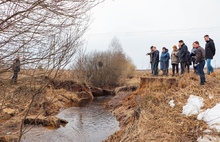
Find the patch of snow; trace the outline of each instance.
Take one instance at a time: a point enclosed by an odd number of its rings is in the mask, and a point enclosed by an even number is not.
[[[201,135],[197,140],[199,142],[219,142],[220,140],[220,138],[211,136],[210,135],[206,135],[202,137]]]
[[[206,133],[212,133],[214,131],[207,129],[202,132]]]
[[[202,120],[206,122],[210,127],[212,129],[216,129],[219,133],[220,131],[220,104],[215,104],[217,105],[213,107],[213,108],[205,110],[205,111],[200,113],[197,117],[198,120]]]
[[[209,95],[209,98],[210,100],[214,98],[214,96],[213,95]]]
[[[190,95],[189,99],[187,100],[187,104],[184,106],[183,107],[182,114],[186,114],[184,115],[189,116],[195,115],[200,113],[201,106],[202,108],[204,105],[204,100],[203,98],[198,96]]]
[[[170,107],[173,107],[171,108],[175,107],[174,100],[171,100],[169,103]]]

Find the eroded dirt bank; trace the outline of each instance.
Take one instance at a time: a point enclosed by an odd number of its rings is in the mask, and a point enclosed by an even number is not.
[[[21,127],[23,132],[31,125],[37,125],[48,126],[58,128],[62,125],[65,125],[68,121],[55,117],[58,113],[61,108],[64,109],[73,106],[81,106],[89,103],[93,100],[94,96],[112,95],[115,93],[110,90],[105,90],[98,88],[94,87],[90,87],[84,84],[80,84],[72,80],[58,80],[52,79],[46,76],[40,76],[32,77],[26,76],[21,74],[18,83],[14,85],[9,82],[9,79],[1,77],[0,86],[0,93],[2,100],[0,104],[0,142],[18,141]],[[11,76],[7,74],[6,76]]]
[[[215,77],[207,76],[207,82],[205,86],[199,86],[199,77],[193,74],[186,74],[186,75],[174,78],[170,77],[165,77],[153,78],[147,75],[146,75],[141,79],[140,86],[138,90],[129,94],[121,93],[116,94],[113,100],[109,103],[109,107],[111,107],[113,113],[116,117],[120,124],[120,130],[108,138],[105,142],[174,142],[196,142],[198,137],[203,136],[207,134],[205,130],[209,129],[206,123],[202,121],[198,121],[196,115],[188,117],[182,114],[182,108],[186,103],[190,95],[195,95],[204,98],[205,106],[201,109],[206,109],[215,106],[215,104],[220,102],[220,73],[218,72]],[[219,133],[211,129],[211,136],[219,136]],[[173,109],[169,104],[170,100],[174,100],[175,106]],[[214,98],[210,98],[211,95]]]

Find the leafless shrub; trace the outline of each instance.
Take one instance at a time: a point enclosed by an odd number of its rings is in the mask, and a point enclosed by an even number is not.
[[[89,83],[94,86],[101,87],[107,87],[111,86],[112,87],[123,84],[126,78],[131,77],[133,75],[135,68],[130,58],[126,56],[118,39],[114,38],[111,42],[111,43],[108,50],[106,51],[96,51],[87,54],[83,53],[78,58],[76,63],[75,65],[74,63],[75,77],[82,82],[85,82]]]
[[[46,87],[48,82],[45,82],[37,86],[37,88],[33,78],[39,71],[38,70],[39,66],[44,70],[44,74],[48,76],[53,73],[53,78],[57,76],[58,71],[66,67],[71,60],[78,49],[83,43],[82,37],[86,30],[89,24],[89,16],[88,11],[103,0],[89,0],[91,1],[83,0],[79,1],[73,0],[18,0],[20,1],[12,0],[1,0],[0,3],[0,71],[0,75],[6,72],[11,68],[12,61],[18,54],[21,58],[21,68],[26,71],[26,75],[33,77],[25,82],[31,88],[38,89],[35,91],[29,93],[32,97],[24,115],[24,119],[29,113],[35,99],[38,93],[34,93],[42,90]],[[19,142],[24,131],[24,127],[21,122]],[[3,100],[2,105],[5,104]]]

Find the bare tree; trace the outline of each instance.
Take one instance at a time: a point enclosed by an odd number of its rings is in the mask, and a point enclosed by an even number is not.
[[[64,68],[72,59],[78,48],[82,46],[83,42],[82,37],[89,25],[90,17],[89,10],[101,2],[103,0],[0,0],[0,74],[6,72],[11,68],[12,61],[15,56],[20,55],[22,59],[22,66],[28,70],[28,74],[34,76],[38,70],[36,70],[40,65],[44,70],[46,75],[49,75],[53,72],[54,77],[56,77],[58,71]],[[29,86],[33,91],[29,92],[32,96],[25,114],[24,119],[28,115],[37,95],[47,86],[48,82],[45,82],[37,87],[33,79],[30,79]],[[21,123],[20,130],[20,135],[19,142],[22,136],[24,129],[23,123]]]
[[[37,63],[37,64],[43,60],[48,60],[50,65],[51,60],[54,67],[56,64],[54,59],[63,58],[64,52],[68,53],[69,58],[75,52],[76,47],[81,46],[81,38],[85,31],[88,25],[89,16],[87,12],[101,1],[95,0],[93,1],[83,0],[78,1],[70,0],[7,0],[2,0],[0,3],[0,46],[1,58],[0,56],[1,66],[9,67],[10,62],[17,54],[22,55],[25,64],[29,64],[33,67],[32,63]]]

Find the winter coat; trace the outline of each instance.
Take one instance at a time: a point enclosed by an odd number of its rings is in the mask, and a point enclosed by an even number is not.
[[[196,64],[205,60],[205,51],[202,47],[198,47],[196,53],[196,59],[195,64]]]
[[[194,64],[195,60],[196,51],[197,49],[196,48],[192,48],[190,55],[192,63],[193,62]]]
[[[170,55],[168,52],[168,50],[165,51],[167,52],[162,52],[160,60],[160,66],[161,70],[168,70],[169,63]]]
[[[154,51],[152,51],[149,53],[146,54],[150,56],[150,63],[152,63],[152,56]]]
[[[159,62],[159,51],[157,50],[153,52],[152,55],[152,63]]]
[[[192,60],[190,54],[191,54],[188,50],[187,53],[187,65],[192,65]]]
[[[211,38],[209,41],[208,40],[205,46],[205,50],[206,56],[205,54],[206,59],[214,59],[212,58],[216,55],[215,54],[216,51],[214,42]]]
[[[181,47],[180,49],[179,47],[178,58],[179,56],[179,61],[180,63],[185,62],[187,62],[187,56],[188,48],[184,43]]]
[[[20,60],[19,59],[15,59],[13,62],[12,68],[13,72],[20,72]]]
[[[178,51],[173,51],[171,54],[171,64],[178,64],[179,62],[178,55]]]

